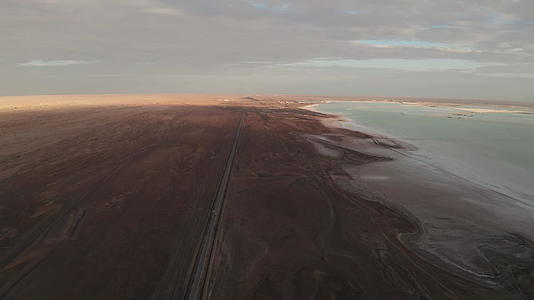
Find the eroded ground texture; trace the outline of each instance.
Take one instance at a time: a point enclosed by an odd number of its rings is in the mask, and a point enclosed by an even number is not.
[[[165,98],[160,102],[154,97],[144,101],[130,101],[128,97],[107,101],[74,100],[48,106],[43,98],[24,108],[6,105],[0,112],[0,299],[182,299],[188,297],[199,250],[221,181],[238,126],[242,120],[241,130],[222,209],[218,216],[213,248],[206,260],[207,272],[202,291],[203,298],[218,299],[534,299],[534,244],[527,238],[514,232],[494,234],[487,227],[484,232],[490,242],[467,246],[478,249],[472,263],[487,268],[488,278],[476,276],[436,255],[422,246],[426,228],[411,211],[384,201],[382,196],[357,184],[348,169],[366,167],[393,159],[348,146],[347,140],[365,143],[371,140],[374,147],[396,147],[392,144],[382,145],[366,134],[327,127],[319,120],[327,116],[299,108],[302,104],[286,99],[223,97],[190,100]],[[447,243],[449,233],[443,232],[440,242]]]

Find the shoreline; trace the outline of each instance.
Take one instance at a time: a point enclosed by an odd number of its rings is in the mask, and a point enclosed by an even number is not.
[[[411,156],[414,160],[421,161],[444,172],[450,173],[450,175],[459,177],[465,180],[495,192],[500,193],[520,202],[530,209],[534,209],[534,204],[530,201],[534,200],[534,190],[530,190],[521,184],[509,186],[512,182],[508,182],[501,184],[497,178],[484,177],[484,169],[476,171],[477,165],[475,164],[471,165],[467,168],[463,166],[466,163],[461,159],[457,159],[451,154],[446,154],[434,155],[430,149],[426,149],[424,145],[420,145],[417,141],[412,143],[409,139],[405,140],[383,130],[370,127],[359,123],[343,115],[337,115],[316,109],[319,104],[313,104],[302,108],[320,113],[332,115],[332,118],[324,122],[324,125],[353,130],[371,135],[379,139],[389,140],[398,145],[402,145],[405,151],[407,156]],[[465,108],[452,106],[452,108],[461,111],[470,111],[481,114],[506,113],[513,113],[522,114],[528,111],[520,111]],[[351,101],[351,103],[365,103],[368,101]],[[331,101],[328,103],[346,103],[342,101]],[[509,168],[517,168],[512,164],[508,164]],[[504,160],[502,164],[507,164]]]
[[[322,104],[337,103],[393,103],[405,105],[425,106],[432,107],[449,107],[461,111],[479,113],[523,113],[534,114],[534,104],[526,103],[522,105],[516,104],[516,105],[504,102],[494,103],[471,102],[473,103],[452,102],[412,101],[392,100],[374,100],[370,99],[368,100],[327,100],[321,103],[316,103],[303,106],[304,109],[309,109],[317,112],[314,107]],[[481,108],[458,107],[460,106],[482,106],[500,108],[523,108],[528,110],[485,109]]]
[[[515,101],[472,99],[454,99],[419,97],[390,97],[356,96],[351,97],[337,96],[295,95],[273,95],[227,94],[184,94],[168,93],[166,94],[109,94],[93,95],[89,94],[81,95],[40,95],[0,96],[0,113],[26,109],[27,110],[46,107],[48,109],[56,108],[66,105],[71,107],[82,106],[107,105],[111,103],[122,105],[126,102],[130,102],[129,105],[168,104],[179,102],[187,102],[192,104],[196,102],[218,104],[228,101],[232,103],[244,103],[251,99],[261,103],[283,103],[295,107],[300,107],[332,102],[364,102],[397,103],[434,106],[478,105],[517,108],[523,108],[534,110],[534,101]],[[96,103],[94,99],[99,99]]]
[[[534,241],[534,230],[524,230],[534,225],[530,217],[530,213],[524,211],[523,203],[532,211],[534,207],[483,184],[469,180],[448,170],[438,169],[425,160],[422,165],[418,165],[417,153],[410,155],[403,154],[404,151],[412,150],[401,147],[385,151],[368,146],[362,149],[360,144],[359,151],[366,153],[391,157],[391,161],[369,164],[362,167],[346,170],[354,179],[352,185],[367,189],[381,195],[384,203],[415,217],[421,229],[420,234],[408,234],[407,242],[411,244],[410,248],[416,253],[431,260],[428,254],[441,261],[438,265],[450,270],[461,270],[467,278],[474,276],[478,278],[487,280],[493,276],[480,265],[473,265],[472,259],[481,254],[473,253],[470,244],[485,244],[489,245],[499,243],[498,239],[492,241],[489,237],[498,234],[505,235],[509,232],[518,232]],[[321,120],[325,125],[334,128],[360,131],[357,124],[352,120],[315,109],[316,104],[304,108],[333,117],[326,117],[328,121]],[[446,205],[406,200],[412,198],[417,199],[419,193],[429,193],[433,195],[440,195]],[[435,241],[441,239],[441,235],[457,236],[452,240],[458,239],[461,243],[454,246],[435,246]],[[432,182],[441,184],[444,188],[426,187]],[[399,186],[412,186],[413,191],[407,190],[399,190]],[[441,218],[456,220],[439,225]],[[436,226],[442,228],[436,233],[432,232]],[[347,121],[355,126],[345,126]],[[468,203],[462,198],[472,198]],[[496,217],[498,221],[486,221]],[[395,138],[385,137],[395,142]],[[465,222],[468,217],[471,222]],[[463,242],[467,246],[460,246]],[[374,135],[364,131],[365,134]]]

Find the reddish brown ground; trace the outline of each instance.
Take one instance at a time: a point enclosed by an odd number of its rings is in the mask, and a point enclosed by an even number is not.
[[[296,108],[298,104],[238,99],[224,101],[217,97],[194,104],[185,100],[145,101],[105,104],[95,100],[66,107],[63,103],[49,107],[34,99],[31,107],[13,109],[13,104],[0,113],[0,245],[0,299],[166,299],[173,293],[178,299],[183,296],[193,260],[239,119],[244,116],[241,138],[222,217],[222,221],[211,263],[207,290],[212,299],[513,299],[529,295],[529,276],[520,277],[516,289],[506,290],[489,288],[437,268],[402,245],[397,237],[402,233],[416,233],[419,229],[416,221],[379,203],[363,190],[350,192],[342,186],[348,175],[340,168],[345,164],[359,165],[387,159],[333,147],[343,155],[333,158],[319,153],[307,134],[328,135],[334,140],[348,137],[365,139],[363,134],[325,127],[318,119],[318,114]]]

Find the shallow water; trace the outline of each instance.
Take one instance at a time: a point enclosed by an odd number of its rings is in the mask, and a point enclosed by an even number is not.
[[[314,107],[319,111],[344,116],[353,122],[346,125],[375,134],[380,134],[404,141],[416,146],[419,150],[408,153],[429,164],[443,170],[512,197],[528,205],[534,205],[534,111],[526,109],[519,109],[527,113],[511,112],[505,108],[478,106],[432,106],[396,103],[376,102],[332,102]],[[469,109],[485,109],[498,110],[501,112],[470,112]]]

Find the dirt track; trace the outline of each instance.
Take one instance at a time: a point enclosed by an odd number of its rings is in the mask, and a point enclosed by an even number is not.
[[[442,269],[408,249],[399,239],[399,235],[419,232],[418,220],[383,205],[364,191],[355,191],[343,185],[350,177],[342,170],[345,165],[357,166],[388,159],[325,143],[320,147],[338,154],[327,157],[317,149],[317,136],[328,137],[331,143],[345,138],[370,139],[366,135],[339,129],[326,128],[317,118],[321,115],[276,102],[210,101],[197,105],[186,103],[140,103],[128,106],[95,104],[91,106],[0,112],[0,140],[3,146],[0,161],[0,299],[181,299],[185,297],[195,257],[208,221],[220,178],[232,146],[236,126],[243,115],[243,124],[238,151],[226,196],[207,276],[205,297],[215,299],[292,299],[519,299],[531,296],[532,270],[523,270],[509,289],[491,288]]]

